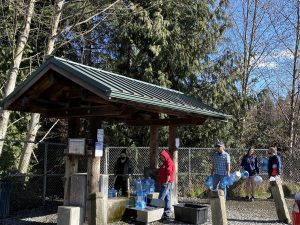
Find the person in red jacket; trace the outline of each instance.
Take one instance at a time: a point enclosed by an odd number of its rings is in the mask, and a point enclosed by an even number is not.
[[[165,201],[164,218],[164,219],[168,219],[170,218],[172,213],[171,198],[171,192],[172,184],[174,180],[174,164],[169,154],[166,150],[163,150],[160,154],[159,156],[162,163],[158,171],[157,182],[160,186],[160,188],[159,199],[160,199]]]

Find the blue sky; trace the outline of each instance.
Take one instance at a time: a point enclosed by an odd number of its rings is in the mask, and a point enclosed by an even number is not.
[[[291,76],[293,65],[293,53],[295,44],[296,30],[296,8],[293,0],[259,0],[256,19],[257,23],[253,46],[253,53],[250,61],[253,68],[251,73],[250,80],[258,80],[253,83],[251,87],[253,91],[258,91],[265,88],[275,89],[278,95],[285,95],[291,88]],[[230,4],[229,12],[231,16],[232,28],[228,29],[223,42],[221,48],[227,48],[243,56],[244,49],[244,38],[246,33],[246,46],[249,46],[251,36],[254,7],[254,0],[250,0],[249,8],[249,23],[245,33],[246,24],[244,19],[246,15],[247,1],[237,0],[232,0]]]

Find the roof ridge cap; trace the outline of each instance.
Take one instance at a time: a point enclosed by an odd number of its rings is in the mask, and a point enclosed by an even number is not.
[[[108,71],[98,68],[90,66],[89,66],[76,62],[62,58],[61,57],[53,56],[54,59],[64,61],[68,63],[70,63],[82,66],[88,68],[89,68],[103,72],[111,74],[117,76],[125,78],[131,80],[135,81],[149,85],[163,89],[176,93],[180,94],[184,94],[183,92],[176,90],[175,90],[165,87],[154,84],[144,81],[139,80],[129,77],[123,75]]]

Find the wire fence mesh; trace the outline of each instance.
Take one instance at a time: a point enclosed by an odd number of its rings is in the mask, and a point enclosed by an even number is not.
[[[59,201],[63,199],[64,172],[65,168],[64,161],[64,152],[68,145],[55,143],[38,143],[30,162],[30,173],[26,174],[18,174],[11,172],[8,177],[11,183],[11,208],[16,210],[20,208],[29,208]],[[178,186],[179,196],[185,196],[189,188],[203,185],[204,181],[211,171],[213,148],[178,148]],[[144,169],[149,167],[149,147],[106,147],[100,165],[101,174],[105,174],[109,175],[109,188],[113,187],[114,179],[113,173],[115,164],[122,150],[126,149],[134,169],[132,180],[144,176]],[[299,155],[286,156],[288,154],[282,154],[283,173],[282,174],[283,180],[291,182],[300,182],[300,178],[299,174],[300,170]],[[225,150],[230,154],[231,159],[232,171],[238,170],[241,158],[246,152],[246,149],[229,149]],[[78,169],[78,173],[87,173],[87,163],[88,156],[81,156],[79,160]],[[267,149],[256,149],[258,160],[260,163],[262,158],[267,156]],[[5,146],[10,146],[10,149],[24,146],[24,143],[19,141],[11,142]],[[266,173],[260,173],[264,179],[268,178]]]

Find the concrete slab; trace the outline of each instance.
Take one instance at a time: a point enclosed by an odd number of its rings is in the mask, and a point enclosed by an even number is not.
[[[147,224],[156,221],[160,220],[163,216],[164,210],[164,208],[157,208],[148,206],[147,205],[145,209],[135,208],[130,208],[137,212],[137,215],[136,220],[140,222],[146,223]]]
[[[160,199],[151,199],[149,205],[152,206],[162,208],[166,207],[165,206],[165,201]]]
[[[58,209],[57,225],[82,225],[84,221],[83,222],[82,214],[83,208],[79,207],[67,206],[59,206]]]

